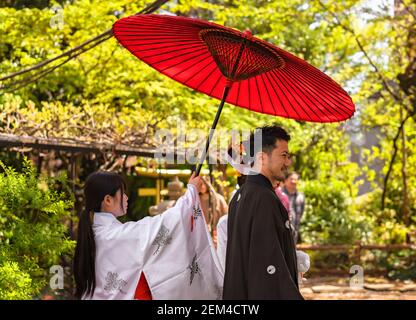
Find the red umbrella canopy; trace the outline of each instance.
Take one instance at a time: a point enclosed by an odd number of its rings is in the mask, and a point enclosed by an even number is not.
[[[354,114],[355,108],[350,96],[331,78],[305,61],[271,44],[253,36],[248,31],[242,32],[216,24],[192,18],[149,14],[151,15],[136,15],[118,20],[113,27],[113,33],[120,43],[138,58],[165,75],[193,89],[218,99],[224,98],[228,103],[257,112],[310,122],[336,122],[348,119]],[[224,87],[229,88],[224,95]]]

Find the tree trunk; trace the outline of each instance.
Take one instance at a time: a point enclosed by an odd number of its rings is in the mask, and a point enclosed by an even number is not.
[[[406,170],[407,164],[407,156],[406,141],[406,137],[405,126],[403,126],[402,129],[401,133],[402,147],[402,175],[403,191],[402,214],[402,221],[406,224],[404,225],[409,226],[410,205],[409,202],[408,190],[407,169]],[[402,122],[403,120],[403,111],[401,107],[400,112],[400,116]]]

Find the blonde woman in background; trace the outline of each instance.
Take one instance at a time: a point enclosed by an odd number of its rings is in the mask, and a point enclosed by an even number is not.
[[[226,201],[224,197],[215,190],[210,182],[208,177],[202,177],[202,182],[199,194],[200,198],[201,206],[208,228],[213,238],[214,244],[217,245],[216,232],[217,234],[216,227],[219,220],[222,216],[228,213],[228,206]]]

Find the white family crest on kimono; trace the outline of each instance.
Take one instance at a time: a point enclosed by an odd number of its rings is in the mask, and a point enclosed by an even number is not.
[[[192,284],[192,282],[195,276],[195,275],[200,273],[200,269],[198,264],[197,261],[197,254],[194,256],[191,263],[188,267],[190,270],[190,287]]]
[[[178,199],[174,207],[155,217],[148,217],[136,222],[121,223],[112,214],[103,212],[95,213],[93,227],[96,245],[96,288],[92,299],[133,299],[141,273],[145,274],[153,299],[222,299],[223,272],[203,216],[196,188],[192,185],[188,185],[188,189],[184,196]]]
[[[127,294],[121,290],[127,283],[125,280],[117,278],[119,277],[118,273],[109,271],[107,274],[106,279],[105,277],[106,284],[104,288],[105,291],[110,292],[115,291],[119,291],[120,293]]]
[[[152,254],[157,254],[160,250],[162,248],[171,243],[172,238],[170,234],[170,230],[167,228],[162,224],[155,239],[152,244],[152,245],[157,246],[156,251]]]

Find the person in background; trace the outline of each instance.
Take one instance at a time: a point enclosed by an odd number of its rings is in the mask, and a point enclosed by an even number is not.
[[[209,181],[208,177],[202,177],[202,182],[200,192],[199,194],[200,198],[202,211],[209,230],[213,238],[214,243],[216,246],[216,233],[217,233],[215,228],[220,218],[228,212],[228,205],[224,197],[220,194],[215,191],[212,185]]]
[[[289,172],[286,176],[282,190],[283,193],[286,194],[289,199],[289,216],[291,223],[293,227],[293,234],[295,245],[300,239],[300,233],[299,235],[301,219],[303,215],[305,207],[305,197],[303,193],[298,191],[297,187],[299,180],[299,174],[295,172]]]
[[[288,196],[284,193],[282,191],[282,181],[279,181],[275,189],[275,192],[286,209],[289,213],[290,208],[289,204],[289,200]],[[290,220],[290,215],[289,218]]]

